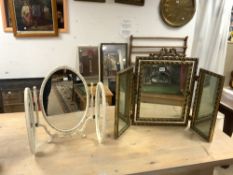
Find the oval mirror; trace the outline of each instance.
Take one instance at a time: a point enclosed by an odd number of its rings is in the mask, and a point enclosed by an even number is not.
[[[35,154],[36,147],[35,138],[35,122],[33,106],[32,94],[30,89],[29,88],[25,88],[24,93],[24,104],[25,112],[26,124],[28,135],[29,144],[30,150],[32,154]]]
[[[98,82],[96,87],[95,102],[95,114],[96,130],[97,138],[100,144],[101,142],[102,144],[105,135],[106,119],[106,96],[104,87],[103,83],[99,82]]]
[[[44,80],[41,87],[40,94],[40,103],[42,107],[42,112],[46,121],[47,121],[50,126],[59,131],[64,132],[69,132],[73,131],[77,128],[83,123],[87,113],[89,101],[89,96],[86,82],[80,74],[74,70],[68,67],[64,66],[65,67],[60,67],[51,72]]]

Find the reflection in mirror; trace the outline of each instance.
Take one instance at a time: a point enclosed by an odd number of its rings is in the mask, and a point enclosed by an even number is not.
[[[138,73],[136,73],[137,77],[138,86],[137,87],[138,96],[136,98],[137,105],[136,110],[136,114],[134,118],[134,124],[168,124],[185,125],[187,122],[190,106],[191,96],[193,87],[192,78],[193,80],[194,70],[196,62],[195,60],[184,59],[180,60],[171,59],[157,60],[149,60],[143,59],[139,61],[137,67]]]
[[[130,120],[131,108],[132,104],[131,103],[132,95],[133,73],[133,66],[122,71],[117,73],[117,80],[116,99],[115,118],[115,126],[114,130],[115,138],[118,138],[130,125]]]
[[[216,120],[217,113],[220,100],[223,86],[224,78],[220,75],[215,74],[205,70],[201,69],[200,72],[200,79],[198,83],[197,87],[194,110],[194,115],[193,117],[194,119],[192,124],[192,128],[209,141],[213,140],[212,139],[215,124]]]
[[[96,130],[97,136],[99,143],[102,143],[105,136],[106,120],[106,96],[104,87],[103,83],[99,82],[98,81],[96,88],[96,93],[95,98],[96,96],[95,105],[95,112]]]
[[[88,106],[88,95],[86,82],[80,74],[69,68],[65,67],[60,67],[51,73],[44,81],[42,85],[40,95],[40,99],[42,106],[42,111],[48,123],[55,129],[62,131],[71,131],[78,127],[85,117]]]
[[[28,135],[29,144],[31,153],[34,154],[35,154],[36,150],[35,135],[35,121],[33,105],[32,94],[30,89],[29,88],[25,88],[24,93],[24,104],[25,112],[26,124]]]

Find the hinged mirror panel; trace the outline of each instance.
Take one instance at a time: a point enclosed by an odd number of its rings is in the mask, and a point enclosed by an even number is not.
[[[214,73],[203,69],[200,69],[200,73],[196,91],[195,95],[195,99],[193,109],[193,120],[191,126],[191,128],[208,141],[211,141],[213,137],[213,134],[215,126],[217,114],[222,92],[224,80],[224,77],[220,75]]]
[[[115,119],[114,134],[115,138],[117,138],[122,134],[123,134],[126,129],[130,126],[130,117],[132,109],[131,110],[132,105],[132,101],[133,83],[133,67],[129,67],[129,68],[117,73],[116,80],[116,100],[115,115]]]

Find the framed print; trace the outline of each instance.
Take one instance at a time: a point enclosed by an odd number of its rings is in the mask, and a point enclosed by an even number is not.
[[[31,1],[15,0],[11,0],[9,4],[10,11],[11,15],[13,30],[15,36],[18,37],[31,37],[52,36],[57,36],[58,34],[58,23],[57,19],[56,0],[37,0]]]
[[[56,0],[57,8],[57,12],[58,26],[59,32],[68,32],[68,0]]]
[[[145,1],[146,0],[115,0],[116,3],[121,3],[134,5],[143,6]]]
[[[100,78],[103,83],[108,87],[113,94],[112,102],[113,106],[115,104],[116,84],[116,75],[119,71],[123,70],[128,67],[129,63],[128,56],[128,44],[126,43],[102,43],[100,49],[100,70],[101,68],[100,74]]]
[[[56,0],[57,8],[58,27],[59,32],[67,32],[68,30],[68,0]],[[7,0],[3,0],[1,6],[2,15],[3,27],[5,32],[13,32],[12,25],[9,8]]]
[[[97,83],[99,80],[99,66],[98,51],[98,47],[94,47],[84,46],[82,47],[78,47],[79,66],[79,70],[82,75],[86,80],[88,84],[92,83],[97,84]]]
[[[105,82],[110,80],[114,80],[115,82],[115,77],[117,72],[126,68],[129,64],[128,56],[127,51],[128,44],[126,43],[102,43],[100,48],[101,52],[100,56],[101,56],[100,60],[101,70],[101,81]]]
[[[93,2],[105,2],[105,0],[74,0],[76,1],[80,1]]]
[[[5,32],[11,32],[13,31],[12,27],[12,23],[11,19],[10,14],[8,3],[8,1],[6,0],[2,0],[1,3],[1,11],[2,15],[3,27]]]

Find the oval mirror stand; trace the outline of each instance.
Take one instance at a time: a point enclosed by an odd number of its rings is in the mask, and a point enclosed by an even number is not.
[[[103,84],[99,82],[96,87],[96,92],[94,92],[93,82],[89,88],[88,87],[84,78],[76,71],[66,66],[62,66],[57,68],[50,73],[43,81],[41,86],[38,101],[38,91],[36,87],[33,87],[33,99],[31,93],[31,100],[25,100],[25,108],[27,123],[31,123],[33,118],[34,125],[27,124],[29,139],[30,146],[34,143],[31,138],[33,133],[35,138],[35,127],[42,127],[49,136],[49,142],[53,142],[55,138],[59,138],[72,135],[79,134],[83,137],[85,137],[85,130],[88,122],[95,120],[97,139],[99,143],[102,143],[104,136],[105,127],[106,119],[106,101],[105,92]],[[40,121],[39,109],[41,109],[44,121]],[[26,99],[29,90],[31,92],[29,88],[26,88],[25,93]],[[29,108],[28,101],[30,101],[30,111],[28,110]],[[33,105],[32,98],[34,101],[34,109]],[[90,89],[91,93],[89,95],[89,90]],[[32,128],[29,126],[35,126]],[[30,131],[34,129],[34,132]],[[95,98],[95,104],[94,101],[94,96]]]

